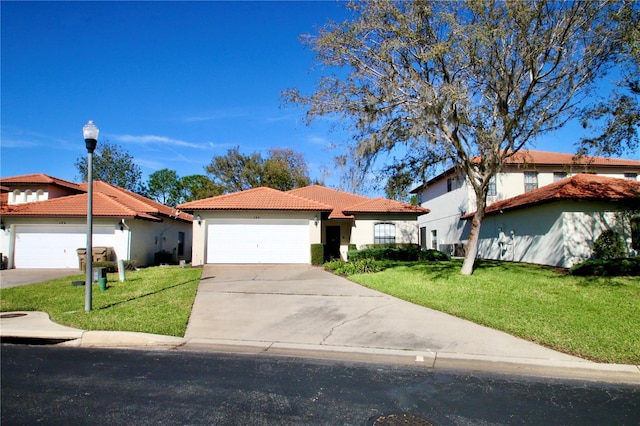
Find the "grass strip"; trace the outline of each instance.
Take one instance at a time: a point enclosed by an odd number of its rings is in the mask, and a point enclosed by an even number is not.
[[[182,268],[175,266],[163,267],[143,268],[137,271],[127,271],[125,282],[120,282],[117,274],[108,274],[106,291],[100,291],[98,286],[94,285],[92,295],[92,312],[84,312],[85,286],[72,286],[71,281],[84,281],[84,275],[65,277],[41,283],[4,289],[0,291],[0,311],[43,311],[48,313],[54,322],[85,330],[131,331],[183,337],[191,311],[202,271],[202,268]]]
[[[352,275],[348,279],[368,287],[420,305],[448,313],[537,343],[556,350],[599,362],[631,364],[640,364],[640,280],[636,277],[578,277],[567,275],[549,267],[519,263],[479,261],[473,276],[460,275],[461,260],[446,262],[412,263],[394,263],[392,267],[377,273]]]

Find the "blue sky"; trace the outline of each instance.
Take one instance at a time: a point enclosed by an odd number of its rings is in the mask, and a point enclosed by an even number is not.
[[[237,145],[242,153],[265,152],[271,148],[291,148],[305,155],[312,178],[323,179],[328,186],[339,187],[339,176],[332,166],[332,158],[337,152],[328,148],[349,135],[330,130],[329,122],[318,121],[307,128],[302,110],[282,103],[280,94],[285,88],[296,87],[310,94],[323,69],[313,67],[313,53],[298,42],[300,34],[311,33],[329,20],[341,21],[349,17],[343,3],[334,1],[234,2],[11,2],[1,1],[1,177],[40,172],[78,182],[74,161],[86,153],[81,128],[91,118],[100,129],[99,144],[104,138],[127,149],[142,169],[144,181],[150,173],[163,168],[175,170],[179,176],[202,173],[215,155],[222,155]],[[571,152],[580,132],[575,128],[567,128],[538,143],[536,149]]]

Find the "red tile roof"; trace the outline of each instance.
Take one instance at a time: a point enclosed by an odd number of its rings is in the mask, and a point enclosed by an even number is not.
[[[103,182],[94,182],[93,203],[93,216],[98,217],[129,218],[135,218],[154,221],[161,221],[163,216],[191,222],[192,216],[163,205],[155,201]],[[42,201],[12,205],[4,203],[0,206],[0,214],[7,216],[36,217],[86,217],[87,211],[87,192],[80,194],[60,197]],[[79,190],[86,191],[88,185],[84,183],[76,186]]]
[[[375,198],[347,208],[343,212],[348,214],[353,213],[407,213],[422,214],[429,213],[431,210],[414,205],[383,198]]]
[[[9,177],[4,178],[0,178],[0,184],[4,185],[11,184],[47,184],[59,186],[76,190],[77,191],[81,191],[79,185],[68,181],[52,177],[48,175],[40,173],[41,174],[32,174]]]
[[[578,157],[574,154],[551,152],[532,150],[522,150],[507,159],[503,163],[513,166],[518,165],[557,166],[584,166],[585,169],[591,166],[623,168],[626,167],[632,170],[640,170],[640,160],[608,158],[604,157],[586,156]],[[410,193],[417,193],[425,187],[440,179],[444,176],[452,174],[456,169],[451,168],[425,183],[411,190]],[[481,157],[477,156],[472,159],[477,162]]]
[[[345,214],[344,211],[347,207],[372,200],[370,198],[337,190],[318,185],[312,185],[305,187],[299,188],[288,191],[288,193],[314,200],[324,203],[332,207],[329,219],[352,219],[354,216]]]
[[[640,182],[628,179],[621,179],[589,174],[577,174],[529,192],[504,200],[493,203],[484,209],[487,215],[514,209],[561,200],[633,200],[640,204]],[[461,219],[471,219],[475,212],[461,217]]]
[[[417,214],[428,213],[429,210],[408,204],[380,198],[373,199],[332,189],[317,185],[313,185],[284,192],[270,188],[262,187],[182,204],[177,207],[190,211],[201,210],[305,210],[331,212],[328,219],[351,219],[353,213],[406,213]]]
[[[180,208],[188,211],[201,210],[282,210],[305,211],[330,211],[332,208],[328,205],[274,189],[265,187],[260,187],[242,191],[208,198],[185,203],[178,206]]]

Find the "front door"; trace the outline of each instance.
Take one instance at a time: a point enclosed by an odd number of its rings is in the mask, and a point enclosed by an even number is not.
[[[340,226],[327,226],[325,231],[326,233],[326,241],[324,255],[325,253],[325,261],[329,261],[333,259],[340,259]]]

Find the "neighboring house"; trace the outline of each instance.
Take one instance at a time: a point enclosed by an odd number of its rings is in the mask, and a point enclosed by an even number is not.
[[[579,173],[587,173],[596,175],[637,181],[640,173],[640,161],[597,157],[584,157],[577,159],[571,154],[524,150],[507,160],[503,166],[503,170],[491,182],[487,199],[487,207],[497,202],[530,192]],[[455,255],[464,255],[463,247],[470,229],[470,221],[460,219],[475,210],[475,194],[466,178],[452,168],[410,191],[417,196],[419,204],[423,206],[428,205],[432,213],[418,218],[421,246],[425,249],[436,249],[449,252]],[[523,225],[530,224],[537,218],[531,212],[527,218],[522,217]],[[480,232],[492,232],[492,230],[484,222]],[[489,253],[480,250],[478,257],[491,257]],[[506,226],[496,225],[506,231]]]
[[[79,268],[77,249],[86,248],[87,219],[87,183],[77,184],[41,174],[0,178],[3,191],[0,201],[1,228],[0,235],[0,249],[10,268]],[[188,260],[191,254],[192,226],[192,216],[113,185],[98,181],[93,184],[93,247],[111,247],[117,259],[134,260],[137,266],[153,265],[155,260],[169,261]]]
[[[360,248],[364,245],[378,243],[418,243],[417,216],[428,213],[428,209],[382,198],[374,199],[315,185],[284,192],[270,188],[262,187],[182,204],[178,208],[194,213],[193,230],[194,239],[192,261],[194,265],[209,263],[311,263],[310,244],[323,244],[325,248],[325,258],[346,258],[349,244],[353,244]]]
[[[483,258],[543,264],[568,268],[592,257],[594,242],[604,229],[613,229],[626,240],[630,254],[637,254],[637,249],[640,245],[640,237],[637,232],[640,227],[640,182],[629,180],[583,174],[579,174],[508,199],[496,202],[487,207],[479,236],[479,257]],[[469,222],[474,217],[472,212],[461,218]]]

